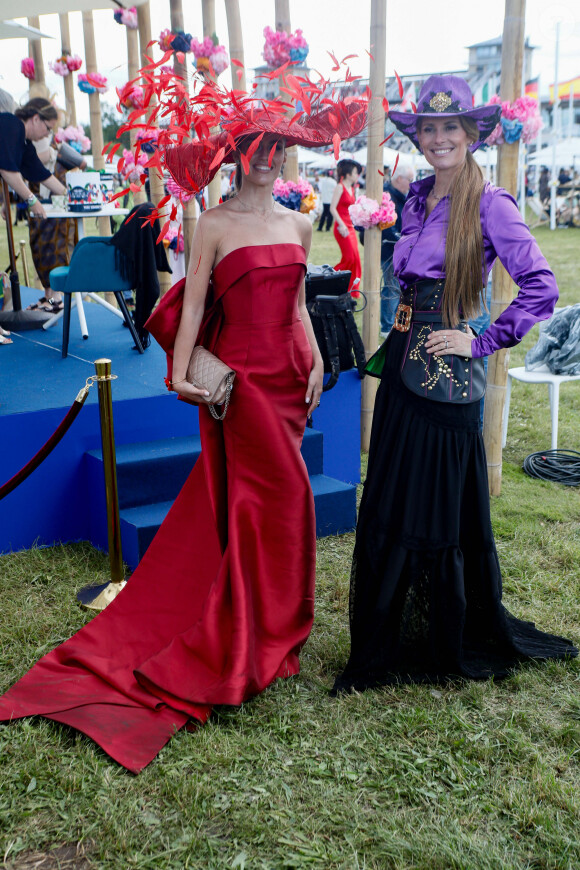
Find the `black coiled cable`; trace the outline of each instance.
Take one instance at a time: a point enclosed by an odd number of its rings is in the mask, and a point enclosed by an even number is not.
[[[523,463],[523,469],[529,476],[570,486],[580,486],[580,453],[572,450],[560,450],[556,449],[533,453],[527,456]]]

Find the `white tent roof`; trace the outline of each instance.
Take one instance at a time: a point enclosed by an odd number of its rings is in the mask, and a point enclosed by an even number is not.
[[[569,139],[560,141],[556,146],[556,163],[559,167],[566,166],[572,166],[575,162],[580,164],[580,137],[573,137]],[[532,164],[543,164],[551,168],[553,160],[553,146],[547,146],[539,152],[536,152],[528,158],[528,162]]]
[[[16,11],[19,17],[32,17],[48,14],[105,9],[117,10],[120,6],[111,0],[20,0],[16,3],[12,0],[0,0],[0,19],[13,18]],[[131,0],[130,4],[125,2],[125,6],[141,5],[148,0]]]
[[[0,39],[21,38],[33,39],[48,38],[54,38],[46,34],[36,28],[25,25],[12,20],[0,20]]]
[[[309,167],[315,169],[328,169],[335,168],[337,164],[333,154],[324,154],[316,153],[313,155],[315,159],[310,161]],[[341,151],[339,153],[339,159],[356,159],[351,152]]]

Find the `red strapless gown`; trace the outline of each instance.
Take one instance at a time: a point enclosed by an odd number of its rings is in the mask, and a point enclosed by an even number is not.
[[[338,226],[336,222],[334,224],[334,236],[341,250],[341,260],[334,268],[337,270],[351,270],[351,276],[348,289],[351,290],[356,278],[361,278],[362,272],[359,252],[357,235],[352,223],[348,210],[349,207],[355,203],[355,197],[352,191],[349,193],[344,187],[337,206],[337,210],[341,218],[349,230],[349,235],[346,237],[341,236],[338,230]]]
[[[313,617],[315,560],[315,521],[313,496],[300,450],[306,418],[305,393],[313,356],[297,308],[298,291],[305,273],[305,251],[297,244],[244,247],[228,254],[213,271],[213,283],[223,307],[223,323],[214,351],[237,372],[232,398],[224,423],[214,421],[205,407],[200,408],[202,453],[171,510],[125,589],[109,606],[69,640],[44,657],[0,699],[0,721],[38,714],[71,726],[88,735],[123,766],[136,773],[149,763],[175,731],[189,720],[206,721],[214,704],[237,705],[258,693],[277,678],[299,673],[298,653],[309,635]]]

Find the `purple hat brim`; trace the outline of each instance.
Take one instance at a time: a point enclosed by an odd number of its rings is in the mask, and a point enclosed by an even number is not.
[[[417,136],[417,120],[421,118],[426,119],[468,117],[476,122],[479,130],[479,139],[468,149],[473,152],[479,148],[494,130],[500,120],[501,114],[501,106],[496,104],[482,106],[461,112],[431,112],[421,113],[390,111],[388,117],[401,133],[409,137],[417,149],[421,151]]]

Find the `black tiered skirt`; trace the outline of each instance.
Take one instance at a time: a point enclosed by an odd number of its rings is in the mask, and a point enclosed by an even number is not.
[[[516,619],[503,607],[501,574],[491,526],[485,451],[479,428],[479,402],[466,405],[434,402],[412,394],[400,381],[400,366],[407,336],[394,330],[388,339],[386,359],[375,405],[367,476],[360,509],[352,567],[350,601],[351,653],[347,666],[335,683],[334,692],[405,682],[439,682],[458,678],[481,679],[506,676],[515,665],[526,660],[558,659],[578,655],[571,641],[539,631],[532,623]]]

